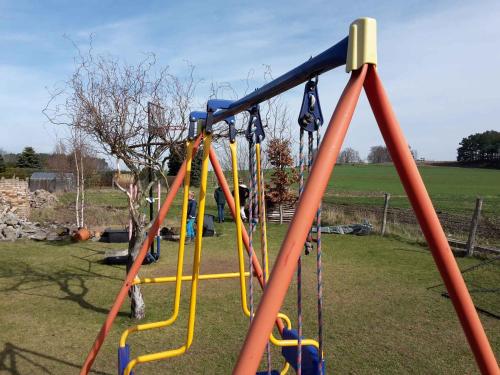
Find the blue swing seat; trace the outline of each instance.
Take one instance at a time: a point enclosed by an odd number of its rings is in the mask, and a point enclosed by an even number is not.
[[[257,372],[256,375],[268,375],[268,372],[266,371],[259,371],[261,372]],[[276,370],[272,370],[271,373],[271,375],[280,375],[280,372]]]
[[[124,348],[120,347],[118,349],[118,375],[123,375],[126,368],[130,360],[130,348],[128,344],[126,344]],[[133,375],[133,372],[131,372],[130,375]]]
[[[319,366],[320,356],[317,348],[311,345],[302,345],[301,349],[302,353],[301,369],[303,375],[320,375]],[[297,371],[297,346],[286,346],[282,348],[282,354],[286,361]],[[282,335],[283,339],[288,340],[298,340],[298,335],[297,331],[293,329],[289,330],[285,328]],[[324,373],[324,360],[323,362],[323,375]]]

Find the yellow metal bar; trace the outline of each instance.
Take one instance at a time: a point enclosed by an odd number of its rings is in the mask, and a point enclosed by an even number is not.
[[[167,277],[144,278],[133,281],[133,285],[140,284],[148,284],[165,283],[174,282],[177,280],[177,276],[171,276]],[[199,275],[199,280],[225,279],[234,278],[240,278],[240,272],[234,272],[232,273],[208,274]],[[192,281],[192,275],[182,275],[182,281]],[[245,272],[245,276],[247,277],[249,276],[249,272]]]
[[[238,257],[240,277],[240,287],[241,307],[246,316],[250,316],[250,312],[247,305],[246,286],[246,281],[244,276],[242,276],[244,272],[244,265],[245,263],[243,250],[242,229],[242,221],[240,211],[239,181],[238,173],[237,152],[237,142],[235,141],[230,143],[230,148],[232,165],[233,179],[233,186],[235,206],[235,214],[236,236]]]
[[[186,344],[176,349],[155,353],[139,356],[130,361],[125,370],[124,375],[130,375],[130,373],[137,364],[175,357],[184,354],[191,345],[194,337],[194,332],[196,308],[197,290],[201,258],[202,241],[202,237],[206,197],[208,170],[209,152],[212,138],[212,134],[204,134],[202,167],[201,170],[201,180],[199,198],[199,208],[197,216],[197,228],[195,242],[195,248],[193,264],[191,291],[188,322]],[[239,275],[244,279],[246,275]]]
[[[239,187],[238,176],[237,149],[237,144],[235,140],[230,146],[233,174],[235,209],[236,214],[235,217],[238,249],[239,267],[241,276],[240,277],[240,289],[242,310],[247,317],[250,317],[250,311],[247,304],[246,287],[246,281],[243,275],[244,271],[243,243],[242,238],[242,223],[241,216],[239,211],[240,207]],[[285,340],[277,339],[272,332],[270,338],[271,344],[278,346],[298,346],[298,340]],[[302,340],[302,345],[312,345],[319,348],[317,340],[307,339]],[[291,327],[290,319],[284,314],[281,313],[277,316],[286,320],[289,327]]]
[[[259,197],[258,202],[260,217],[260,225],[262,233],[261,238],[261,250],[264,251],[266,264],[265,263],[264,278],[267,283],[269,272],[269,261],[267,245],[267,232],[266,215],[265,196],[262,187],[263,172],[261,168],[261,144],[257,142],[256,147],[257,176],[258,195]]]
[[[181,220],[180,239],[178,249],[177,271],[175,279],[176,283],[174,298],[174,308],[171,316],[166,320],[162,321],[137,325],[129,328],[122,333],[119,343],[120,347],[125,347],[127,338],[132,333],[147,330],[160,328],[168,326],[174,323],[177,319],[179,312],[181,289],[183,265],[184,261],[185,244],[187,221],[187,213],[192,162],[194,145],[194,141],[187,141],[186,146],[187,153],[186,158],[186,173],[184,179],[183,204],[182,207]],[[133,285],[140,284],[142,280],[138,279],[134,279]]]
[[[241,304],[244,314],[249,317],[250,313],[247,303],[245,277],[249,276],[249,272],[245,272],[244,267],[242,232],[242,222],[239,210],[240,206],[237,159],[237,148],[236,141],[230,144],[233,169],[233,178],[236,212],[235,216],[239,266],[239,272],[233,273],[199,275],[201,259],[203,225],[206,199],[209,153],[212,137],[204,133],[203,154],[199,200],[199,209],[197,219],[197,228],[192,275],[183,276],[182,272],[187,216],[187,198],[183,202],[183,218],[181,226],[181,236],[180,240],[177,273],[176,277],[143,278],[134,280],[134,284],[145,283],[176,282],[176,291],[174,302],[174,312],[175,318],[164,321],[139,325],[124,332],[120,341],[120,346],[125,346],[127,336],[130,332],[163,327],[172,323],[177,318],[179,306],[181,281],[192,281],[186,344],[176,349],[139,356],[131,360],[126,367],[124,374],[129,375],[133,368],[138,364],[175,357],[184,354],[192,344],[194,336],[194,330],[196,314],[197,288],[198,280],[209,279],[240,278],[240,284]],[[270,341],[277,346],[294,346],[298,344],[297,340],[278,340],[271,332]],[[318,348],[318,343],[314,340],[306,339],[302,341],[302,345],[312,345]],[[289,329],[291,328],[291,321],[285,314],[279,313],[278,316],[286,322]],[[184,198],[189,195],[189,179],[185,180]],[[280,373],[285,375],[289,367],[288,362]],[[266,267],[265,274],[267,279],[268,271],[268,262],[266,258]],[[190,162],[192,159],[192,147],[191,149]],[[191,163],[189,163],[189,173],[191,169]]]

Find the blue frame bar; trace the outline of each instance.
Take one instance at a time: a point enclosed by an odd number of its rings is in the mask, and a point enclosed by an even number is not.
[[[212,120],[214,124],[223,120],[228,117],[247,110],[253,106],[280,94],[309,80],[309,79],[333,69],[346,64],[348,44],[348,37],[345,38],[325,51],[279,77],[244,97],[232,103],[225,109],[219,110],[214,113]]]

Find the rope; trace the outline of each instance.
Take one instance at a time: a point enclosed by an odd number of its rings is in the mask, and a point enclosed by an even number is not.
[[[318,373],[321,375],[323,374],[323,365],[324,361],[323,354],[323,319],[322,315],[323,303],[322,268],[322,258],[321,235],[321,215],[322,207],[320,202],[316,216],[316,229],[317,259],[316,265],[317,267],[317,294],[318,298],[317,302],[318,334],[319,352]],[[317,151],[321,141],[321,135],[318,129],[316,143]]]
[[[299,256],[297,267],[297,328],[298,332],[297,359],[297,375],[301,375],[302,357],[302,289],[302,262],[301,260],[302,256]],[[304,185],[304,167],[305,163],[304,148],[304,131],[301,127],[300,132],[299,155],[299,167],[300,171],[299,184],[299,197],[301,196],[303,191]]]
[[[258,181],[259,185],[258,189],[259,197],[258,205],[259,213],[260,235],[261,241],[261,256],[264,273],[263,282],[263,290],[265,290],[268,277],[268,259],[267,236],[266,220],[265,199],[264,189],[265,191],[264,174],[261,162],[262,158],[260,143],[256,145],[257,163]],[[267,367],[268,375],[272,374],[271,365],[271,350],[269,340],[266,345]]]
[[[254,203],[256,203],[256,182],[255,159],[255,144],[253,138],[249,143],[249,163],[250,179],[249,186],[250,184],[249,205],[249,218],[248,216],[249,224],[249,267],[250,275],[249,280],[250,314],[250,323],[253,319],[254,311],[253,280],[253,265],[252,261],[254,249],[253,248],[253,233],[255,229],[256,220],[254,209]]]

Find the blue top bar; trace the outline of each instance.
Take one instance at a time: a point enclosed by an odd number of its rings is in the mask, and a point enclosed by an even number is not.
[[[335,45],[318,55],[265,85],[246,96],[230,104],[227,109],[217,111],[213,116],[213,123],[216,123],[232,115],[237,114],[246,110],[253,106],[280,94],[296,86],[305,82],[311,78],[338,67],[346,64],[348,43],[348,36]]]

